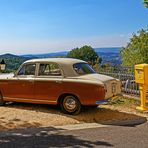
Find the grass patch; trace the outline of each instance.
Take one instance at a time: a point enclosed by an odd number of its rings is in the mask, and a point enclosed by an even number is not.
[[[111,105],[139,105],[140,103],[140,101],[133,99],[126,98],[122,96],[118,96],[120,97],[114,98],[109,99],[109,100],[108,104]]]

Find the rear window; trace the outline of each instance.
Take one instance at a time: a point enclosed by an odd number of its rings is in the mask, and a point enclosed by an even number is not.
[[[74,70],[80,75],[90,74],[95,73],[97,73],[93,70],[94,69],[90,67],[92,66],[90,66],[86,63],[77,63],[73,65]]]

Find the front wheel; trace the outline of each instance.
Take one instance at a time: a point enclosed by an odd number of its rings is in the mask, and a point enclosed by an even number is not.
[[[70,95],[69,95],[65,97],[64,97],[61,102],[60,105],[63,112],[68,114],[75,115],[79,114],[81,111],[81,104],[78,99],[74,96]]]

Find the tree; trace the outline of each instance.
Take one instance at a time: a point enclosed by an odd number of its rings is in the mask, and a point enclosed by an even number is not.
[[[147,9],[148,7],[148,0],[144,0],[144,4]]]
[[[5,62],[3,58],[2,61],[1,60],[0,64],[5,64]]]
[[[122,48],[120,52],[121,54],[122,64],[125,66],[134,66],[136,64],[144,63],[148,63],[148,30],[145,30],[143,29],[139,31],[138,30],[137,34],[133,34],[132,39],[131,37],[130,41],[125,48]]]
[[[80,59],[86,61],[92,66],[93,66],[98,63],[98,64],[102,62],[102,60],[97,54],[94,49],[90,46],[84,45],[86,46],[84,46],[80,48],[76,48],[72,49],[69,53],[68,51],[67,57],[70,58],[75,58]]]

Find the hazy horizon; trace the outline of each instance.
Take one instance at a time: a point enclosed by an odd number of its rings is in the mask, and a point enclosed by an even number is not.
[[[70,51],[71,49],[70,50],[67,50],[66,49],[64,50],[64,49],[63,50],[58,50],[58,51],[49,51],[49,52],[45,52],[45,53],[44,52],[43,53],[42,52],[39,52],[39,53],[25,53],[25,54],[16,54],[11,52],[0,53],[0,55],[11,54],[13,55],[23,56],[23,55],[42,55],[43,54],[44,55],[44,54],[52,54],[52,53],[62,53],[62,52],[67,52]],[[92,49],[100,49],[101,51],[100,52],[103,52],[104,48],[106,50],[115,48],[114,49],[119,49],[123,47],[96,47]],[[104,51],[104,52],[108,52],[108,51]],[[112,51],[110,50],[111,53]],[[115,52],[114,50],[113,52]],[[102,49],[102,50],[101,49]]]

